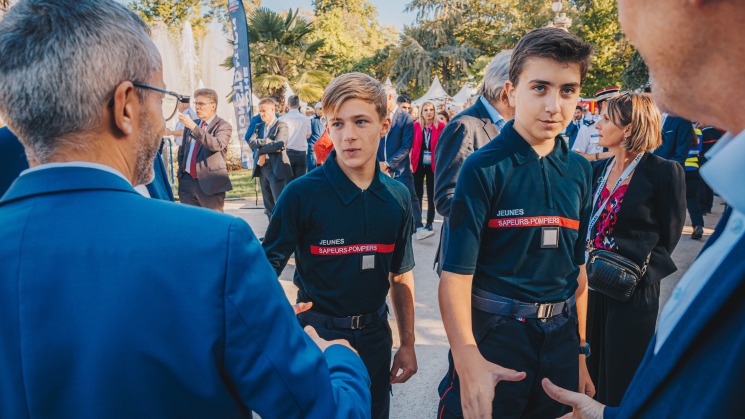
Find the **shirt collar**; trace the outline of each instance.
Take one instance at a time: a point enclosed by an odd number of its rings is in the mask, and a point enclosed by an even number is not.
[[[109,166],[97,163],[80,161],[73,161],[71,162],[45,163],[22,171],[19,176],[23,176],[35,172],[48,169],[70,167],[80,167],[97,169],[114,174],[130,183],[130,181],[120,172]]]
[[[741,213],[745,213],[745,195],[742,188],[742,179],[745,179],[745,165],[742,164],[745,157],[745,130],[737,135],[726,133],[706,155],[708,161],[700,168],[700,173],[709,186],[731,206]]]
[[[344,205],[347,206],[358,197],[361,196],[362,190],[347,177],[341,169],[336,161],[336,150],[332,150],[323,165],[323,169],[328,181],[332,184],[332,188]],[[383,196],[382,191],[384,187],[381,177],[385,175],[381,172],[378,164],[376,164],[373,180],[367,190],[372,192],[382,200]]]
[[[525,141],[514,128],[514,119],[505,124],[503,128],[500,132],[499,136],[512,153],[513,163],[518,166],[528,163],[534,160],[538,160],[539,156],[526,140]],[[561,138],[554,138],[555,145],[553,150],[545,157],[557,170],[562,175],[567,168],[569,159],[569,152],[567,144]]]
[[[206,121],[202,121],[205,122],[205,128],[209,127],[211,124],[215,119],[217,115],[216,114],[214,115]]]
[[[498,126],[498,121],[504,121],[504,119],[501,115],[483,95],[479,99],[483,105],[486,109],[492,122],[493,123]]]

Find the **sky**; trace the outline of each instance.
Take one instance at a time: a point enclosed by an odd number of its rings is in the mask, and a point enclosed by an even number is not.
[[[405,13],[404,8],[410,2],[407,0],[368,0],[371,4],[377,8],[379,15],[378,19],[381,24],[385,26],[394,26],[399,30],[403,29],[403,25],[412,24],[417,14],[413,13]],[[295,9],[299,7],[313,12],[312,0],[263,0],[261,5],[275,11],[285,11],[291,7]]]

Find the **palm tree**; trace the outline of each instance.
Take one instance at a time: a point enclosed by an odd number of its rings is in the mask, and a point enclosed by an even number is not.
[[[248,15],[248,30],[251,43],[252,66],[255,74],[254,85],[272,96],[278,97],[283,105],[286,83],[293,84],[300,99],[307,102],[319,101],[325,87],[333,78],[324,68],[323,62],[335,57],[328,55],[320,55],[319,50],[324,46],[324,40],[308,41],[308,36],[314,29],[309,21],[298,15],[299,10],[289,10],[284,18],[279,14],[263,6]]]

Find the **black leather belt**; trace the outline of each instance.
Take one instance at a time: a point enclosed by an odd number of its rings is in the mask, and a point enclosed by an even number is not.
[[[310,324],[324,324],[328,327],[356,330],[363,329],[370,325],[381,321],[382,316],[387,312],[387,305],[383,304],[376,312],[348,317],[335,317],[323,314],[310,310],[298,314],[297,316],[300,320]]]
[[[575,305],[575,296],[570,297],[568,300],[556,303],[527,303],[512,299],[507,298],[475,288],[472,288],[472,307],[485,312],[499,315],[526,318],[546,319],[563,313],[565,309],[569,309]]]

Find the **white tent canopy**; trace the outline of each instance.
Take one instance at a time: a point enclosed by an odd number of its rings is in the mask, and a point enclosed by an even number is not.
[[[467,82],[463,86],[457,94],[452,97],[453,103],[457,104],[463,107],[467,101],[472,97],[476,95],[477,89],[471,87],[471,83]]]
[[[418,106],[426,102],[432,102],[437,105],[443,102],[453,100],[447,93],[442,86],[440,82],[438,77],[436,76],[431,85],[429,89],[423,96],[416,100],[411,103]]]

